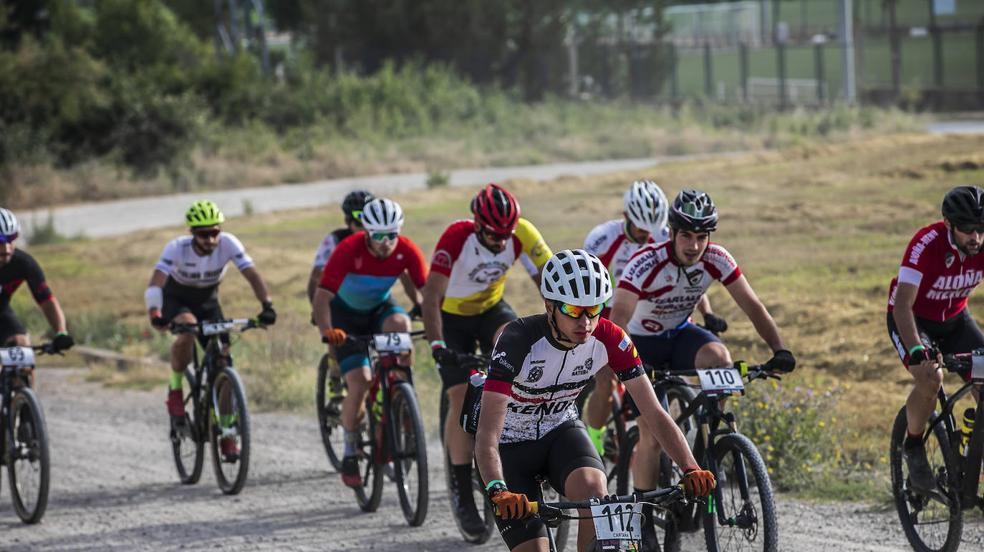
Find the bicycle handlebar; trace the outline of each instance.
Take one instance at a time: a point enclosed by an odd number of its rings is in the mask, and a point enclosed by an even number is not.
[[[213,335],[221,333],[227,333],[234,329],[242,331],[246,331],[250,329],[263,328],[267,327],[255,319],[232,319],[201,321],[194,323],[171,322],[167,325],[172,334],[178,334],[189,333],[202,334],[207,326],[220,326],[224,325],[229,326],[221,331],[210,332],[208,335]]]
[[[587,509],[597,505],[610,504],[628,504],[640,502],[653,503],[659,506],[678,501],[687,500],[682,485],[678,484],[672,487],[642,492],[636,492],[626,495],[607,495],[600,497],[596,497],[581,501],[548,503],[534,501],[530,501],[531,513],[550,518],[563,516],[563,510],[574,509]]]
[[[766,379],[768,378],[781,379],[781,374],[768,370],[767,364],[762,364],[750,365],[743,361],[736,361],[730,366],[723,366],[717,368],[732,368],[739,371],[740,375],[747,381],[750,382],[756,379]],[[653,368],[652,373],[654,379],[672,379],[673,377],[688,376],[697,376],[698,369],[682,370],[677,370],[665,368]]]
[[[416,338],[423,337],[425,333],[425,330],[414,330],[416,331],[404,332],[395,331],[393,332],[388,332],[384,331],[373,334],[363,334],[359,335],[355,334],[346,334],[346,341],[349,343],[363,343],[367,344],[372,342],[375,335],[383,335],[391,333],[408,333],[411,338]]]

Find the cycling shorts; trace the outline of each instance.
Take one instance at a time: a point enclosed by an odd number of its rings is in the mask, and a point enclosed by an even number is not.
[[[518,317],[509,304],[505,300],[501,300],[490,309],[480,314],[467,316],[449,313],[444,311],[441,312],[443,326],[444,340],[448,348],[458,353],[471,354],[475,352],[477,345],[484,354],[491,354],[496,333],[500,327]],[[446,369],[442,367],[439,371],[445,388],[468,382],[470,374],[468,369]]]
[[[984,335],[967,308],[943,322],[933,321],[917,317],[915,318],[916,324],[922,343],[927,345],[933,344],[939,348],[940,352],[945,354],[958,353],[966,353],[984,347]],[[908,369],[908,352],[904,345],[894,320],[893,313],[887,312],[887,327],[891,341],[904,366]]]
[[[169,322],[181,313],[191,313],[199,322],[225,319],[218,299],[218,285],[200,288],[182,285],[169,277],[163,289],[162,317]],[[198,336],[199,343],[204,347],[209,339],[204,336]],[[228,344],[230,339],[226,333],[220,336],[221,342]]]
[[[499,445],[499,451],[504,480],[511,492],[526,494],[530,501],[541,501],[543,497],[538,479],[544,479],[563,496],[566,481],[571,473],[577,469],[585,467],[594,468],[604,472],[603,464],[582,423],[576,419],[563,423],[538,440]],[[527,541],[540,537],[547,538],[546,527],[536,515],[520,520],[505,520],[495,517],[500,534],[510,550]]]
[[[331,308],[332,326],[344,330],[347,334],[358,335],[367,335],[381,332],[385,319],[394,314],[406,314],[405,310],[390,299],[385,300],[369,311],[365,312],[353,309],[337,296],[330,303]],[[368,350],[365,344],[347,342],[334,349],[341,373],[345,373],[361,366],[369,366]]]
[[[9,305],[0,310],[0,346],[7,346],[14,336],[19,335],[27,334],[26,329]]]

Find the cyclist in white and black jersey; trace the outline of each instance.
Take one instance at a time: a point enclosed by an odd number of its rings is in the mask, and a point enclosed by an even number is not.
[[[638,397],[639,409],[671,457],[685,468],[684,484],[691,495],[706,496],[715,485],[713,474],[698,467],[679,428],[660,406],[643,370],[632,342],[625,332],[599,315],[613,292],[610,278],[598,258],[582,250],[564,250],[551,257],[544,267],[540,288],[547,313],[518,319],[508,323],[496,343],[490,362],[490,372],[483,392],[475,452],[489,499],[498,507],[497,523],[502,537],[511,550],[547,550],[546,528],[538,518],[525,519],[529,513],[529,500],[541,500],[538,477],[544,477],[566,498],[578,500],[607,494],[607,480],[601,461],[575,411],[574,400],[590,379],[603,365],[609,365]],[[578,548],[583,550],[594,535],[593,523],[587,518],[579,523]]]
[[[637,251],[629,261],[618,284],[612,309],[612,321],[629,332],[646,364],[657,366],[668,363],[672,369],[689,370],[732,365],[729,351],[713,333],[690,322],[693,310],[711,284],[719,280],[753,324],[758,333],[775,354],[768,364],[772,371],[789,372],[795,367],[795,358],[786,348],[774,321],[749,284],[732,256],[720,245],[710,242],[710,233],[717,229],[718,212],[707,193],[683,189],[675,199],[669,211],[670,240],[661,244],[650,244]],[[648,431],[641,431],[633,472],[633,482],[638,490],[656,489],[659,464],[659,444],[652,440]],[[640,419],[640,429],[646,429],[647,420]]]
[[[194,324],[201,320],[223,319],[222,310],[218,300],[218,287],[226,272],[228,263],[233,262],[249,283],[262,308],[257,320],[267,326],[276,322],[276,315],[267,286],[242,244],[235,236],[220,230],[225,217],[212,201],[195,201],[185,215],[191,236],[178,237],[166,245],[155,267],[145,294],[145,302],[152,326],[163,331],[172,323]],[[189,334],[181,334],[176,337],[171,349],[171,372],[166,403],[169,415],[182,420],[185,414],[182,391],[183,371],[192,359],[195,336]],[[222,439],[221,445],[223,454],[227,456],[239,455],[235,439]]]
[[[661,188],[651,180],[634,181],[623,197],[624,210],[622,218],[608,221],[597,226],[587,235],[584,245],[585,250],[597,256],[608,269],[613,282],[618,282],[626,265],[633,254],[646,244],[658,244],[669,240],[669,229],[667,225],[669,203]],[[604,450],[604,436],[611,413],[616,378],[610,369],[603,369],[595,376],[595,386],[586,405],[587,429],[597,450],[602,454]],[[705,294],[696,307],[703,315],[705,327],[715,333],[722,333],[727,330],[727,322],[713,313]],[[610,318],[610,307],[601,312],[603,317]]]

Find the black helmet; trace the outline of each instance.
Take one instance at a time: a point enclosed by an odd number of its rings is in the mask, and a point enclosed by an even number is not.
[[[668,214],[668,225],[675,230],[686,230],[694,232],[710,232],[717,229],[718,215],[716,208],[710,197],[706,193],[691,189],[684,189],[675,198]]]
[[[347,219],[356,219],[354,212],[358,211],[361,212],[366,204],[376,198],[371,192],[364,190],[356,190],[347,194],[343,200],[342,205],[342,209]]]
[[[941,208],[942,216],[952,224],[957,226],[966,225],[979,225],[984,224],[984,191],[980,187],[966,185],[953,188],[945,195]]]

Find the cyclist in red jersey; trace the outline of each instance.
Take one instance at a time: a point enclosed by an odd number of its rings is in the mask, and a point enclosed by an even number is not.
[[[941,353],[963,353],[984,347],[984,335],[967,309],[968,297],[984,278],[984,255],[979,254],[984,243],[984,190],[975,186],[958,186],[945,195],[941,210],[943,219],[919,230],[909,242],[897,276],[891,281],[888,305],[887,324],[890,337],[903,363],[913,376],[914,386],[907,399],[906,405],[908,433],[903,445],[903,455],[908,466],[913,489],[920,491],[932,491],[936,486],[936,479],[929,466],[922,437],[935,405],[942,384]]]

